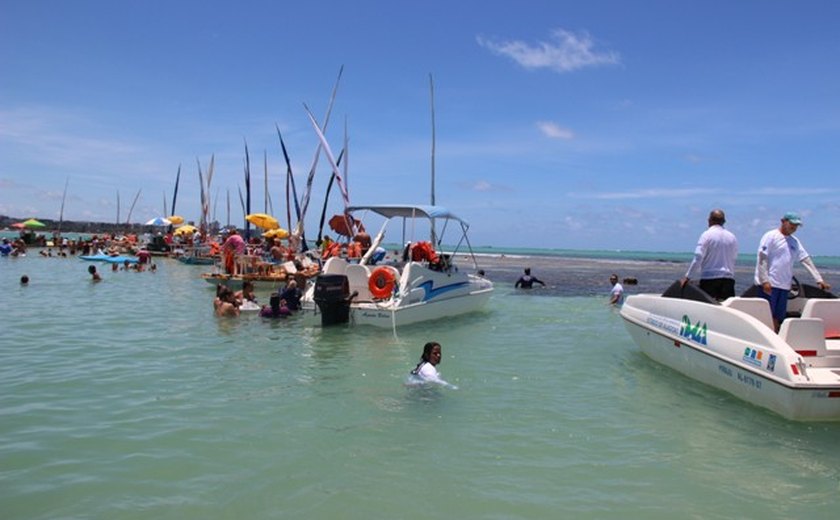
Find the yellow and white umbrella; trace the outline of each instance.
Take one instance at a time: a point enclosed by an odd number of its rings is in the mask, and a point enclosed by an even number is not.
[[[180,227],[179,227],[172,233],[175,235],[193,234],[194,233],[199,229],[194,226],[190,225],[185,225]]]
[[[257,213],[255,214],[251,214],[246,216],[246,220],[259,227],[268,230],[276,229],[280,227],[278,220],[270,215],[262,213]]]
[[[287,230],[280,228],[276,228],[268,231],[262,234],[263,237],[272,239],[277,238],[283,239],[288,237],[291,234]]]

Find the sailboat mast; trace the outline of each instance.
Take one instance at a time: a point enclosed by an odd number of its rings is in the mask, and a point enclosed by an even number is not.
[[[68,185],[69,185],[69,177],[67,177],[63,194],[61,206],[60,211],[60,218],[58,228],[58,233],[60,234],[62,226],[64,209]]]
[[[435,171],[435,150],[436,142],[435,119],[434,94],[434,87],[432,74],[430,72],[429,77],[431,110],[431,128],[432,132],[431,155],[431,193],[430,202],[433,207],[436,204]],[[435,220],[431,219],[431,243],[437,245],[435,225]]]

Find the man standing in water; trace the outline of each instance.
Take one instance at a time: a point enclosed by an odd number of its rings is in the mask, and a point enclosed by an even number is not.
[[[782,217],[780,227],[767,232],[760,241],[755,272],[755,283],[763,289],[761,295],[770,302],[771,311],[776,332],[786,316],[788,295],[792,285],[794,260],[799,260],[813,277],[821,289],[829,291],[831,286],[824,281],[809,255],[800,242],[793,234],[802,223],[800,216],[792,212],[788,212]]]
[[[685,275],[681,281],[681,286],[685,286],[698,270],[700,271],[700,288],[718,301],[735,296],[735,286],[734,271],[738,248],[737,240],[734,234],[722,227],[726,220],[723,210],[715,209],[710,212],[708,219],[708,229],[701,234],[698,240],[693,259]]]
[[[531,271],[530,268],[525,268],[523,276],[518,279],[515,284],[515,288],[523,288],[528,289],[532,288],[534,283],[538,283],[542,286],[545,286],[545,283],[535,277],[531,275]]]
[[[610,293],[609,305],[620,306],[623,302],[624,289],[622,285],[619,281],[617,274],[612,274],[609,280],[612,285]]]

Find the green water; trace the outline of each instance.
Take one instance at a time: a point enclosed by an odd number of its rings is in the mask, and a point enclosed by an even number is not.
[[[566,297],[513,291],[508,280],[501,282],[485,313],[400,329],[397,338],[389,330],[304,328],[297,320],[266,322],[254,316],[220,320],[212,314],[212,288],[197,277],[203,269],[160,259],[158,273],[103,272],[104,282],[91,284],[83,260],[30,257],[0,259],[2,330],[0,337],[0,512],[3,519],[122,518],[388,518],[412,519],[447,518],[834,518],[840,504],[840,424],[793,423],[683,377],[646,359],[630,340],[617,313],[604,304],[604,297]],[[443,344],[442,375],[459,389],[415,389],[403,384],[428,340]],[[24,272],[33,280],[24,288],[17,282]]]

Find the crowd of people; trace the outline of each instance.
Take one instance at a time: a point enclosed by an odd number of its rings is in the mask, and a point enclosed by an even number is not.
[[[214,308],[216,316],[225,317],[238,317],[244,309],[257,311],[260,317],[274,319],[287,317],[300,310],[302,292],[294,279],[289,279],[283,289],[271,293],[268,304],[259,306],[253,282],[245,280],[242,284],[242,288],[236,291],[225,285],[221,284],[217,285],[216,296],[214,300]]]

